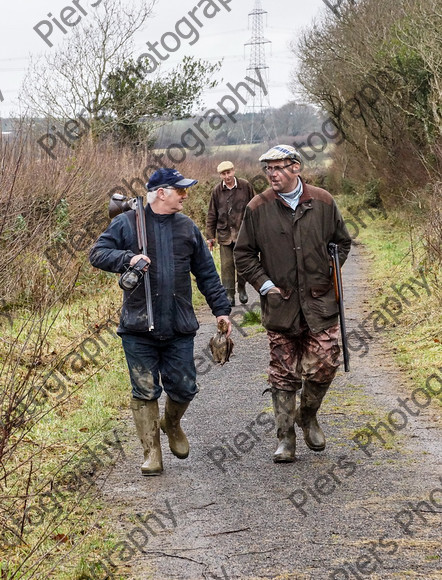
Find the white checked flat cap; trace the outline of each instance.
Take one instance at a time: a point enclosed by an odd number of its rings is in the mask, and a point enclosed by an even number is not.
[[[277,145],[268,150],[267,152],[260,156],[259,161],[261,162],[266,161],[270,161],[286,159],[291,159],[299,163],[302,163],[302,159],[300,154],[294,147],[287,145],[280,144],[282,145]]]

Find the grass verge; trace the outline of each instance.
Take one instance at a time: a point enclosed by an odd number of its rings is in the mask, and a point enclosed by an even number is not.
[[[370,208],[355,207],[354,198],[342,197],[339,202],[351,234],[369,250],[371,258],[368,279],[370,289],[369,310],[385,327],[385,331],[398,363],[410,375],[413,386],[426,389],[428,378],[435,373],[441,374],[442,348],[442,295],[439,283],[442,273],[439,267],[433,263],[428,263],[423,242],[422,231],[425,224],[425,215],[409,215],[393,210],[385,212]],[[442,404],[442,394],[432,398]]]
[[[3,455],[1,485],[2,502],[1,507],[2,532],[0,540],[0,562],[1,578],[27,579],[45,576],[62,580],[95,578],[92,573],[88,575],[89,564],[100,560],[119,540],[109,532],[112,528],[100,497],[100,485],[123,454],[127,428],[120,414],[128,407],[130,386],[120,341],[115,332],[121,292],[115,282],[106,279],[101,286],[97,284],[94,293],[45,313],[44,341],[33,323],[33,315],[25,311],[16,314],[10,329],[6,329],[0,349],[3,360],[12,360],[8,345],[14,344],[19,355],[14,366],[4,366],[3,378],[8,382],[20,382],[27,378],[29,386],[23,409],[20,413],[21,421],[13,432]],[[39,359],[27,352],[34,341],[41,341],[42,345]]]

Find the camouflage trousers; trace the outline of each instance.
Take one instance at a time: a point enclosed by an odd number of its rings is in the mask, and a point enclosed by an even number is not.
[[[303,378],[314,383],[330,384],[334,377],[339,366],[339,359],[340,349],[338,343],[339,325],[337,324],[327,329],[314,334],[307,328],[297,335],[291,335],[268,331],[270,350],[270,363],[268,373],[268,381],[273,388],[288,391],[296,391],[300,389]]]

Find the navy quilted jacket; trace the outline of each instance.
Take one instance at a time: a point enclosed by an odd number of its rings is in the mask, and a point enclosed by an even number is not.
[[[155,328],[149,333],[156,339],[166,339],[183,334],[194,334],[199,326],[192,304],[191,272],[195,277],[198,288],[205,297],[214,315],[217,316],[230,314],[231,309],[224,289],[217,273],[212,257],[196,224],[188,217],[180,213],[161,215],[154,213],[148,204],[146,208],[146,221],[148,253],[151,263],[149,269]],[[98,239],[91,250],[89,258],[92,265],[105,271],[123,273],[127,268],[132,257],[140,253],[137,240],[134,209],[114,217],[106,230]],[[132,292],[125,291],[118,330],[118,334],[148,332],[144,284],[140,283]]]

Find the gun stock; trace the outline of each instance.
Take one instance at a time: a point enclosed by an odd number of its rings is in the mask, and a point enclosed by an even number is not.
[[[349,355],[345,321],[344,310],[343,291],[343,287],[340,264],[339,261],[339,249],[337,244],[333,243],[329,243],[328,248],[332,260],[333,268],[333,273],[334,285],[336,300],[339,306],[339,317],[343,350],[344,368],[345,372],[349,372],[350,369],[349,364]]]

